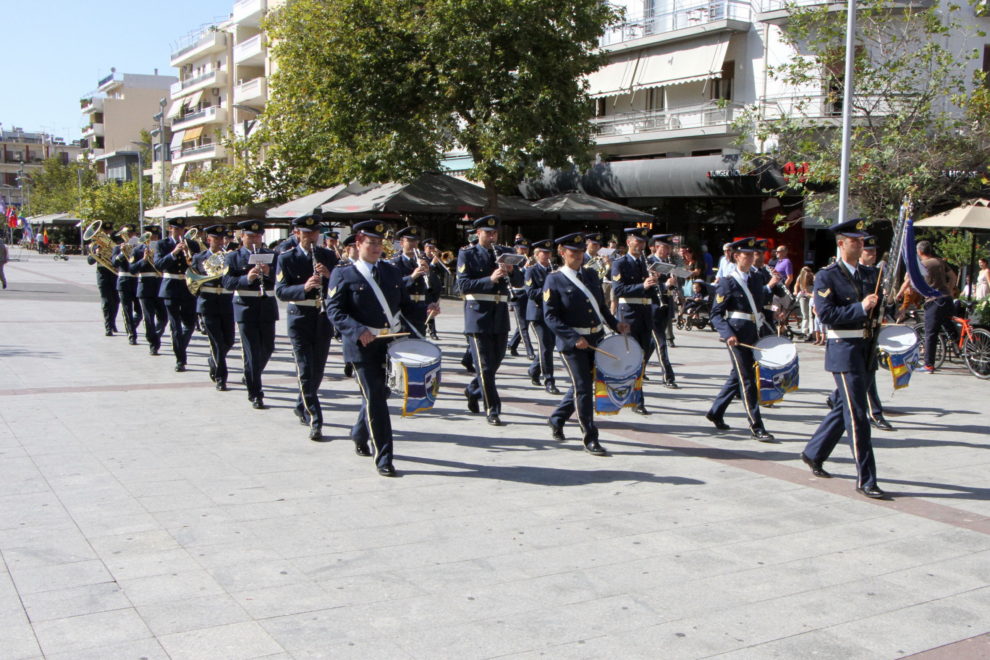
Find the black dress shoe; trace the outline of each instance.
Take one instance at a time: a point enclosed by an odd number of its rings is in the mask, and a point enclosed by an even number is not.
[[[881,430],[888,431],[893,431],[896,429],[881,415],[871,418],[870,423],[875,427]]]
[[[510,355],[514,357],[518,357],[518,352],[517,348],[510,348]]]
[[[760,428],[751,428],[751,437],[762,442],[775,442],[775,437],[764,429]]]
[[[856,490],[865,496],[872,499],[886,499],[887,494],[874,484],[873,486],[861,487],[857,487]]]
[[[129,337],[129,341],[128,339],[130,345],[137,345],[137,341],[136,337]]]
[[[394,467],[390,464],[388,464],[377,468],[378,474],[384,477],[396,477],[396,471]]]
[[[355,443],[355,453],[359,456],[366,457],[370,457],[372,454],[367,445],[365,444],[359,444]]]
[[[553,395],[560,395],[561,393],[559,389],[553,383],[549,383],[545,388],[547,392]]]
[[[676,383],[676,382],[671,380],[664,383],[664,386],[669,389],[679,389],[679,387]]]
[[[226,381],[218,381],[216,384],[216,390],[222,392],[227,391],[227,386],[225,382]]]
[[[558,427],[553,424],[552,421],[548,420],[547,424],[550,428],[552,432],[552,439],[559,441],[565,441],[566,439],[562,427]]]
[[[527,354],[526,358],[532,361],[536,359],[536,355],[534,354]]]
[[[730,430],[730,426],[724,422],[723,418],[718,416],[711,412],[706,413],[706,419],[714,424],[717,430],[722,431]]]
[[[645,381],[649,381],[651,380],[648,375],[644,374],[642,376],[642,380]]]
[[[637,414],[646,416],[652,414],[646,409],[644,404],[639,404],[632,410]]]
[[[535,377],[531,377],[531,384],[537,387],[541,387],[542,385],[541,381],[539,376],[533,376]]]
[[[114,332],[112,330],[108,330],[105,332],[105,336],[110,337],[114,336]]]
[[[297,409],[293,409],[293,411],[299,421],[300,424],[304,426],[309,426],[309,422],[306,418],[305,414]]]
[[[150,347],[149,350],[150,355],[154,356],[158,356],[159,354],[159,348],[157,347]]]
[[[495,426],[499,426],[503,425],[500,419],[498,414],[492,414],[487,416],[487,421],[489,425]]]
[[[471,396],[467,389],[466,391],[465,389],[464,394],[467,399],[467,404],[468,410],[472,413],[476,414],[480,412],[480,409],[478,397]]]
[[[262,410],[266,408],[262,397],[257,397],[252,401],[252,405],[254,409]]]
[[[185,364],[186,363],[178,362],[175,367],[175,372],[185,372],[186,368]]]
[[[352,363],[346,363],[343,372],[345,376],[349,378],[352,377],[354,372]]]
[[[593,455],[598,456],[608,456],[607,451],[601,446],[597,440],[590,441],[585,441],[584,444],[585,451]]]
[[[814,476],[821,478],[831,478],[832,475],[823,468],[822,462],[815,461],[802,452],[800,455],[801,459],[811,470]]]
[[[329,438],[324,438],[322,432],[321,427],[313,427],[309,433],[309,439],[315,442],[324,442],[329,441]]]

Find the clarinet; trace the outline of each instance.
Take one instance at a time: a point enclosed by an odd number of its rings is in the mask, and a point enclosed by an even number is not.
[[[264,283],[264,275],[263,272],[259,278],[260,297],[265,297],[266,293]],[[257,254],[259,253],[256,245],[252,245],[252,253]]]
[[[321,276],[320,285],[317,289],[317,293],[315,298],[318,310],[322,311],[324,302],[323,297],[323,289],[322,278]],[[313,270],[313,274],[317,275],[317,267],[319,263],[316,257],[315,246],[310,246],[310,254]]]

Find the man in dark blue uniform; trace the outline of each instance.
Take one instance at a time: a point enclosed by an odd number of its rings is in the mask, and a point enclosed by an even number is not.
[[[598,440],[599,434],[594,421],[594,381],[595,359],[593,347],[598,345],[604,337],[605,326],[622,333],[629,333],[629,324],[618,322],[606,306],[599,276],[591,269],[584,268],[584,241],[582,233],[574,233],[555,240],[565,264],[559,269],[547,275],[542,294],[544,319],[556,339],[556,347],[559,351],[571,378],[571,386],[548,420],[554,440],[564,440],[563,426],[576,410],[585,450],[596,456],[607,456]]]
[[[131,274],[130,268],[131,264],[127,257],[127,253],[122,246],[129,240],[134,228],[129,225],[124,225],[117,234],[125,241],[114,248],[112,260],[114,266],[117,270],[117,296],[120,300],[120,308],[121,314],[124,318],[124,330],[127,334],[127,341],[132,346],[137,346],[137,325],[141,317],[141,306],[137,298],[137,277]],[[127,250],[131,251],[131,255],[138,245],[128,245]]]
[[[813,298],[816,312],[827,329],[825,368],[832,373],[836,384],[832,397],[835,405],[826,415],[801,454],[801,458],[811,469],[815,476],[826,478],[831,476],[823,466],[845,431],[850,440],[857,469],[857,491],[870,498],[881,499],[887,496],[878,486],[868,413],[867,393],[870,377],[867,370],[873,343],[870,337],[870,314],[880,301],[875,292],[877,273],[864,270],[858,264],[863,245],[864,220],[854,219],[831,227],[839,247],[839,257],[835,263],[819,271],[815,278]]]
[[[368,445],[370,440],[378,474],[391,478],[396,475],[393,463],[393,437],[387,402],[389,394],[386,378],[387,349],[391,341],[384,336],[401,331],[400,311],[403,315],[413,309],[401,275],[394,264],[380,259],[386,226],[378,221],[371,220],[355,224],[352,230],[357,237],[358,259],[351,265],[332,270],[327,301],[327,313],[332,323],[342,334],[344,359],[353,365],[362,396],[362,405],[351,433],[356,453],[361,456],[373,455]]]
[[[197,293],[196,312],[200,317],[210,345],[210,355],[208,361],[210,377],[218,391],[226,391],[228,374],[227,356],[234,343],[234,325],[232,293],[221,286],[222,270],[225,266],[225,247],[227,243],[226,228],[222,225],[213,225],[204,229],[208,248],[193,256],[191,268],[195,273],[213,278],[205,281],[200,285]]]
[[[660,284],[659,274],[649,271],[644,251],[649,230],[642,227],[625,228],[628,253],[614,260],[611,269],[611,275],[613,292],[618,300],[618,319],[631,327],[630,334],[640,346],[644,355],[642,374],[644,374],[651,347],[654,325],[653,306],[659,304],[658,291]],[[643,402],[633,409],[638,414],[645,415],[649,414]]]
[[[473,355],[473,351],[470,338],[465,335],[467,339],[467,345],[460,362],[467,372],[471,374],[476,374],[474,364]],[[472,230],[468,238],[467,246],[461,248],[458,252],[458,259],[459,261],[461,252],[475,248],[478,243],[478,237],[476,231]],[[454,292],[463,296],[463,292],[460,289],[460,283],[455,274]]]
[[[716,298],[711,311],[711,321],[716,330],[727,345],[732,363],[732,371],[705,417],[720,431],[731,428],[724,422],[724,413],[733,399],[739,396],[743,402],[752,436],[759,441],[771,442],[775,439],[764,427],[759,406],[759,396],[754,365],[756,361],[752,349],[743,345],[754,346],[759,338],[758,326],[764,322],[763,305],[767,293],[764,284],[751,274],[757,243],[756,238],[745,238],[731,244],[733,261],[736,267],[730,275],[719,280],[716,289]]]
[[[501,401],[495,383],[495,377],[506,352],[509,327],[508,303],[510,279],[514,267],[496,263],[501,249],[495,244],[497,237],[497,218],[489,214],[472,222],[479,242],[476,246],[461,251],[458,256],[457,279],[460,291],[464,297],[464,322],[476,374],[465,391],[469,411],[479,413],[479,400],[483,398],[488,424],[500,426]]]
[[[416,227],[406,227],[397,231],[394,236],[400,240],[401,251],[390,261],[399,269],[413,306],[408,316],[403,315],[407,325],[411,326],[419,336],[425,335],[429,289],[429,264],[419,247],[422,232]]]
[[[528,371],[532,384],[545,387],[546,391],[558,396],[560,392],[555,385],[554,368],[554,355],[555,337],[543,317],[543,291],[545,282],[552,269],[550,257],[553,243],[550,238],[532,243],[534,251],[536,263],[525,270],[524,278],[527,294],[527,301],[525,317],[537,338],[537,354]]]
[[[101,300],[101,306],[104,322],[106,336],[111,338],[117,330],[116,325],[116,318],[120,304],[120,297],[118,291],[118,281],[116,259],[120,252],[120,246],[116,245],[113,250],[109,265],[114,266],[113,270],[104,265],[105,259],[98,260],[91,253],[87,257],[87,264],[96,266],[96,278]],[[127,310],[124,314],[125,329],[130,339],[134,334],[128,323]]]
[[[196,244],[186,242],[183,237],[186,227],[185,218],[172,218],[168,222],[170,236],[157,243],[155,265],[156,269],[161,272],[162,280],[159,295],[164,301],[169,320],[172,340],[172,347],[176,360],[175,372],[185,371],[187,360],[187,348],[196,324],[196,300],[185,283],[185,272],[191,262],[192,256],[200,250]]]
[[[874,427],[886,431],[895,431],[894,427],[887,421],[883,415],[884,410],[877,390],[876,377],[879,363],[877,359],[873,359],[869,369],[870,383],[868,390],[868,405],[870,422]],[[859,266],[862,271],[870,274],[876,282],[882,275],[880,271],[876,266],[877,260],[877,238],[871,235],[863,236],[864,245],[859,262]],[[878,303],[879,310],[883,310],[884,302],[881,291],[881,298]]]
[[[663,381],[665,386],[671,389],[678,389],[674,372],[669,359],[667,335],[667,331],[675,305],[673,292],[678,285],[678,278],[670,274],[659,274],[658,280],[656,301],[651,307],[653,318],[652,347],[648,354],[652,355],[655,346],[663,372]],[[647,258],[647,264],[663,263],[663,264],[675,265],[672,255],[673,246],[672,239],[674,234],[658,234],[651,237],[656,252]]]
[[[300,391],[294,412],[302,425],[309,427],[309,439],[322,442],[323,413],[318,395],[323,378],[333,330],[325,311],[327,283],[338,260],[337,253],[317,245],[321,229],[317,219],[311,213],[294,219],[292,224],[297,241],[297,246],[278,255],[276,274],[276,294],[279,300],[288,301],[287,329],[295,361]]]
[[[435,239],[427,238],[420,241],[424,252],[430,264],[430,270],[427,276],[428,280],[427,299],[428,304],[437,304],[438,306],[446,285],[446,281],[449,271],[440,259],[440,252]],[[427,316],[427,331],[430,338],[435,340],[439,339],[436,328],[435,314]]]
[[[161,337],[164,331],[167,316],[164,302],[159,294],[162,280],[161,275],[155,267],[154,247],[160,234],[158,226],[147,226],[150,239],[148,243],[137,246],[132,254],[129,271],[137,280],[136,295],[141,307],[145,329],[145,338],[148,343],[150,355],[158,355],[161,344]]]
[[[532,361],[536,358],[528,331],[525,316],[527,298],[524,271],[524,267],[514,269],[510,276],[510,293],[509,310],[516,322],[516,326],[508,340],[509,353],[513,356],[518,356],[518,346],[521,340],[526,348],[527,358]],[[514,241],[514,249],[517,254],[529,258],[530,248],[529,240],[520,236]]]
[[[247,220],[236,224],[242,233],[242,248],[225,255],[227,271],[222,279],[223,288],[234,291],[234,315],[239,331],[244,359],[244,376],[249,399],[255,409],[265,409],[262,374],[274,350],[275,342],[275,324],[279,317],[278,305],[273,293],[275,283],[274,252],[263,245],[264,224],[257,220]],[[271,255],[271,261],[260,255]],[[255,260],[252,264],[252,255],[259,255]]]

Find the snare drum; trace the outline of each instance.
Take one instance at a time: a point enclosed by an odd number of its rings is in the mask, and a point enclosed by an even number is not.
[[[761,339],[756,343],[757,361],[756,375],[760,397],[760,405],[769,406],[783,399],[785,393],[799,389],[799,363],[796,349],[793,342],[783,337],[769,336]]]
[[[877,340],[877,345],[880,356],[881,362],[888,367],[891,373],[895,390],[904,388],[908,386],[912,372],[920,362],[920,344],[917,334],[911,327],[903,325],[888,325],[881,328]]]
[[[617,357],[613,358],[599,352],[595,352],[595,414],[616,414],[624,407],[634,407],[642,404],[642,384],[641,375],[643,363],[643,352],[636,340],[628,335],[613,335],[604,339],[597,347]]]
[[[402,416],[409,416],[431,409],[436,401],[440,385],[441,351],[439,347],[427,340],[415,338],[404,338],[393,341],[387,349],[388,357],[388,385],[392,393],[403,397]]]

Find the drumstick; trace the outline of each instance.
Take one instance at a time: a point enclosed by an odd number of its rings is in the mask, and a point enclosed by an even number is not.
[[[388,338],[392,338],[396,337],[407,336],[412,333],[405,332],[403,333],[389,333],[375,336],[375,339]]]
[[[427,324],[436,314],[437,313],[433,310],[431,310],[428,315],[426,320]]]
[[[765,350],[755,346],[751,345],[740,342],[737,342],[736,346],[747,348],[760,351]]]
[[[589,348],[615,360],[620,359],[616,356],[604,350],[589,344],[588,347]]]

